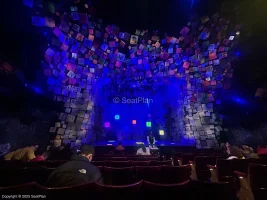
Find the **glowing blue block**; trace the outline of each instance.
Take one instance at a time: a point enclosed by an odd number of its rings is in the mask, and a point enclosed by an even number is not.
[[[120,115],[115,115],[115,120],[119,120],[120,119]]]

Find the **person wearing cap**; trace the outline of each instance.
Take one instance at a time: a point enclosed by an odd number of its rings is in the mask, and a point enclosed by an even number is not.
[[[102,175],[98,168],[90,163],[92,159],[94,152],[94,148],[88,145],[85,145],[81,147],[81,149],[80,153],[81,154],[72,156],[71,161],[68,162],[56,168],[51,174],[48,178],[46,185],[49,187],[60,187],[77,185],[86,183],[94,181],[99,183],[103,183],[102,176]]]

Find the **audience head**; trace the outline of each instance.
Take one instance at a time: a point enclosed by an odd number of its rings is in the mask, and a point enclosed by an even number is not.
[[[31,145],[31,146],[34,150],[35,152],[39,147],[39,145],[35,144]]]
[[[240,149],[236,146],[231,146],[230,149],[230,155],[233,156],[237,157],[238,158],[243,158],[243,155]]]
[[[141,149],[142,147],[142,151],[145,152],[146,152],[146,148],[143,142],[140,146]]]
[[[89,160],[90,161],[91,161],[94,153],[94,148],[92,146],[88,145],[83,145],[80,150],[80,155],[83,156],[87,157]]]

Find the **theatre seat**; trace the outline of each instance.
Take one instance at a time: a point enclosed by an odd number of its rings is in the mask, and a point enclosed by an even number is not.
[[[160,181],[160,173],[161,167],[159,166],[136,166],[135,169],[135,181],[136,181],[144,180],[156,183],[159,183]]]
[[[150,165],[150,161],[131,161],[130,164],[132,166],[149,166]]]
[[[32,182],[33,183],[27,183],[19,185],[15,185],[7,187],[1,188],[0,186],[0,195],[25,195],[32,194],[36,194],[39,192],[35,189],[37,188],[36,183]]]
[[[188,198],[189,190],[189,180],[186,181],[181,183],[175,184],[164,184],[154,183],[146,181],[144,181],[143,186],[143,199],[160,200],[167,199],[191,199],[189,198]]]
[[[105,166],[114,167],[120,168],[125,167],[129,167],[130,165],[130,161],[105,161]]]
[[[98,157],[94,156],[92,160],[93,161],[105,161],[110,159],[110,157]]]
[[[111,159],[109,160],[116,161],[125,161],[130,160],[126,157],[111,157]]]
[[[185,165],[183,166],[163,166],[161,167],[160,176],[160,183],[169,184],[173,184],[183,182],[190,179],[190,167],[189,165]]]
[[[104,167],[103,169],[104,175],[104,183],[108,185],[122,185],[133,184],[134,182],[133,173],[134,169],[133,167],[117,168],[108,167]]]
[[[55,160],[51,161],[46,161],[44,165],[46,167],[51,168],[55,168],[67,162],[67,160]]]
[[[138,200],[142,199],[142,195],[141,190],[143,181],[138,182],[133,184],[119,186],[109,185],[98,185],[100,193],[98,194],[97,199],[101,199],[116,200],[120,199],[131,200]]]
[[[211,165],[215,166],[216,164],[216,159],[219,157],[213,156],[195,156],[193,164],[196,172],[197,178],[197,180],[206,181],[208,181],[210,178],[210,171],[207,165]]]
[[[95,166],[104,166],[105,165],[105,161],[91,161],[91,164]]]
[[[84,199],[84,200],[92,198],[92,196],[93,196],[97,195],[98,191],[98,187],[96,183],[92,182],[89,183],[66,187],[64,187],[50,188],[39,185],[37,185],[37,190],[39,191],[39,195],[40,194],[46,195],[47,199],[54,199],[58,198],[63,199],[68,199],[72,198],[79,199]]]
[[[184,165],[190,164],[189,163],[189,161],[193,161],[195,156],[195,154],[188,154],[182,153],[181,158],[181,164]]]
[[[55,168],[39,167],[27,167],[20,171],[20,173],[17,178],[20,180],[24,183],[31,182],[35,182],[39,184],[44,185],[47,180],[49,176],[52,172],[54,169]]]
[[[215,183],[193,180],[190,182],[190,186],[191,190],[190,197],[189,199],[196,200],[202,199],[209,200],[237,200],[237,197],[234,189],[233,188],[231,183],[225,182],[221,182]]]
[[[163,161],[151,160],[150,165],[151,166],[156,166],[167,165],[171,165],[172,163],[172,161],[170,160]]]

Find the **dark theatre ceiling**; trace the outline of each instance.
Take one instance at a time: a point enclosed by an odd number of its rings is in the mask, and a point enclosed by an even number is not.
[[[117,24],[123,31],[132,32],[137,28],[152,31],[158,31],[158,34],[162,36],[166,33],[170,35],[178,35],[179,31],[189,20],[191,15],[211,15],[218,11],[233,21],[240,22],[246,25],[240,43],[235,50],[240,58],[234,62],[235,67],[234,80],[231,88],[227,93],[222,95],[223,104],[219,111],[223,114],[233,116],[243,116],[245,121],[257,121],[266,120],[266,105],[267,99],[255,98],[256,88],[267,88],[266,51],[267,42],[266,39],[267,28],[265,24],[267,17],[267,1],[263,0],[184,0],[111,0],[91,0],[97,11],[97,16],[103,19],[105,24]],[[50,99],[49,95],[41,91],[45,91],[45,85],[42,85],[42,76],[37,72],[40,68],[40,61],[48,43],[47,34],[49,34],[45,27],[41,30],[31,25],[31,20],[29,20],[34,13],[26,7],[19,1],[1,0],[2,7],[1,15],[1,51],[0,58],[1,62],[9,62],[14,68],[13,72],[8,74],[1,71],[0,75],[1,111],[24,112],[30,107],[33,107],[46,110],[61,110],[60,104],[59,104]],[[44,6],[44,10],[49,16],[49,1],[57,4],[61,4],[62,10],[68,9],[68,4],[71,0],[43,0]],[[240,103],[240,99],[245,100],[250,103],[245,106]],[[29,84],[29,87],[25,87],[25,83]]]

